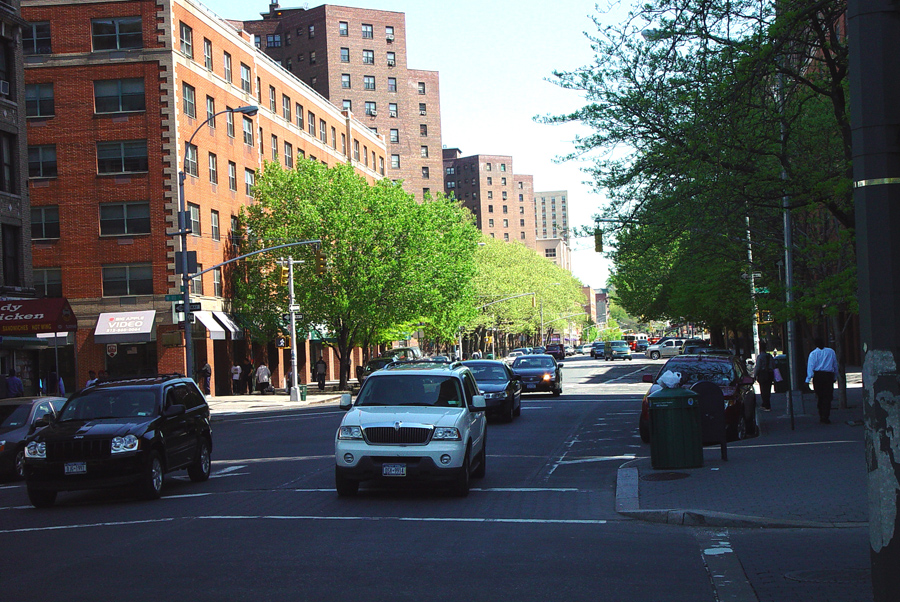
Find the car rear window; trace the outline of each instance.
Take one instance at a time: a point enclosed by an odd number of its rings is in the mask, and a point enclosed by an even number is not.
[[[667,371],[677,372],[681,374],[683,385],[690,386],[701,381],[709,381],[721,386],[727,386],[736,380],[736,375],[731,361],[717,361],[703,360],[701,361],[670,361],[660,370],[660,375]]]
[[[469,367],[477,381],[503,381],[508,380],[508,375],[502,367],[497,365],[469,365]]]

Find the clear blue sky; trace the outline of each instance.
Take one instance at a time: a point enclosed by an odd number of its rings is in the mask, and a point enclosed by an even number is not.
[[[350,0],[329,4],[402,12],[406,15],[408,64],[410,68],[440,71],[443,145],[460,148],[463,154],[505,154],[513,156],[515,173],[534,175],[535,191],[569,190],[569,227],[593,224],[591,218],[605,200],[584,183],[587,177],[576,163],[555,164],[553,159],[573,150],[572,140],[582,128],[577,125],[551,126],[534,123],[534,115],[569,113],[585,103],[578,93],[566,91],[544,80],[555,70],[572,70],[590,64],[594,57],[584,32],[597,33],[590,16],[595,15],[607,24],[626,15],[628,3],[598,13],[593,0],[559,0],[550,3],[527,0],[463,0],[440,2],[433,0]],[[608,275],[607,262],[594,252],[592,239],[572,239],[574,276],[596,288],[605,287]],[[268,0],[199,0],[222,18],[249,20],[268,10]],[[282,8],[318,6],[326,2],[288,2],[280,2]]]

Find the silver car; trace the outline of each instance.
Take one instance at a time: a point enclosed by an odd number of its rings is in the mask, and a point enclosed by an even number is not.
[[[684,339],[665,339],[662,342],[649,346],[645,352],[645,356],[651,359],[658,359],[662,357],[671,357],[679,354],[681,347],[684,343]]]

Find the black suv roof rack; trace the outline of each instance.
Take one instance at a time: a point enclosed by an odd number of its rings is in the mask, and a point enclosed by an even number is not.
[[[402,367],[411,367],[416,365],[420,365],[424,368],[448,367],[453,368],[461,366],[461,362],[457,361],[451,361],[449,362],[444,360],[432,361],[431,359],[423,358],[408,360],[396,360],[383,368],[384,369],[394,369]]]

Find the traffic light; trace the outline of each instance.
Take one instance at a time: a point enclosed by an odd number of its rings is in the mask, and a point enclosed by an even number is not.
[[[602,230],[599,228],[595,228],[594,232],[595,246],[595,251],[599,253],[603,253],[602,234]]]
[[[279,286],[283,286],[287,284],[289,280],[289,267],[285,266],[280,266],[278,273],[278,280]]]
[[[770,310],[764,310],[760,309],[757,313],[757,324],[768,324],[774,321]]]
[[[320,276],[324,276],[327,268],[327,260],[324,252],[320,249],[316,251],[315,262],[316,275]]]

